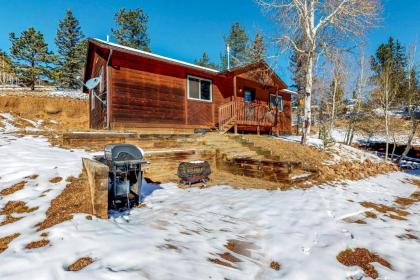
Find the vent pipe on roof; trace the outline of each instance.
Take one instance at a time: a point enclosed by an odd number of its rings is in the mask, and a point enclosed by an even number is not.
[[[230,45],[228,44],[226,45],[227,57],[227,70],[230,70]]]
[[[109,42],[110,37],[108,36],[110,35],[106,35],[106,42]]]

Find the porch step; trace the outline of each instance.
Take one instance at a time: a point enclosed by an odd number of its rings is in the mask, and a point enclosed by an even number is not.
[[[230,121],[225,124],[220,128],[220,132],[221,134],[225,134],[228,131],[236,124],[236,120],[235,119],[231,119]]]

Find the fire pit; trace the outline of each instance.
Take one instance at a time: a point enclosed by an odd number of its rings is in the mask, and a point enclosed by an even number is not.
[[[202,182],[206,182],[210,179],[208,177],[211,173],[211,169],[210,164],[206,161],[202,161],[196,160],[198,161],[182,162],[178,165],[178,170],[177,174],[180,179],[182,184],[187,184],[191,185],[192,184]]]

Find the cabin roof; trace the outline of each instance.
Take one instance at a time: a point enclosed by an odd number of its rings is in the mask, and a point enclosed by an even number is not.
[[[129,47],[115,43],[109,42],[96,38],[90,38],[88,41],[101,47],[111,49],[144,57],[168,63],[182,66],[217,75],[224,75],[229,73],[238,74],[263,66],[270,70],[275,80],[279,83],[285,88],[287,88],[287,86],[284,82],[275,72],[265,61],[259,61],[243,65],[227,70],[221,71],[197,65],[179,60],[160,55],[145,51]],[[291,92],[283,91],[285,93],[289,93]]]
[[[110,48],[122,51],[149,58],[170,63],[172,64],[176,64],[199,70],[216,74],[220,73],[220,71],[213,69],[197,65],[179,60],[160,55],[129,47],[114,43],[105,41],[95,38],[93,39],[89,39],[90,42],[93,42],[101,46],[106,48]]]

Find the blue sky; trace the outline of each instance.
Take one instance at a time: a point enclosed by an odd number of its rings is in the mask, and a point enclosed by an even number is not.
[[[149,16],[149,33],[152,51],[159,54],[190,62],[199,57],[203,51],[207,52],[212,60],[218,62],[220,53],[224,50],[223,35],[229,31],[231,23],[238,21],[245,26],[251,38],[258,31],[262,31],[272,37],[276,29],[273,23],[252,0],[212,0],[208,1],[176,0],[139,0],[135,1],[123,0],[75,0],[71,1],[59,0],[40,0],[36,1],[26,0],[1,0],[0,35],[0,49],[8,51],[11,46],[7,35],[11,32],[19,33],[32,25],[44,34],[47,42],[54,51],[54,39],[58,22],[65,14],[66,9],[72,9],[75,15],[80,21],[82,29],[86,36],[105,39],[114,23],[113,19],[114,13],[122,7],[129,8],[141,7]],[[368,53],[372,54],[380,43],[386,41],[390,35],[395,37],[405,44],[409,44],[419,39],[420,27],[420,0],[383,0],[384,6],[383,22],[381,27],[373,30],[368,35]],[[286,82],[290,82],[290,74],[287,68],[287,56],[283,55],[279,60],[279,66],[277,70]]]

